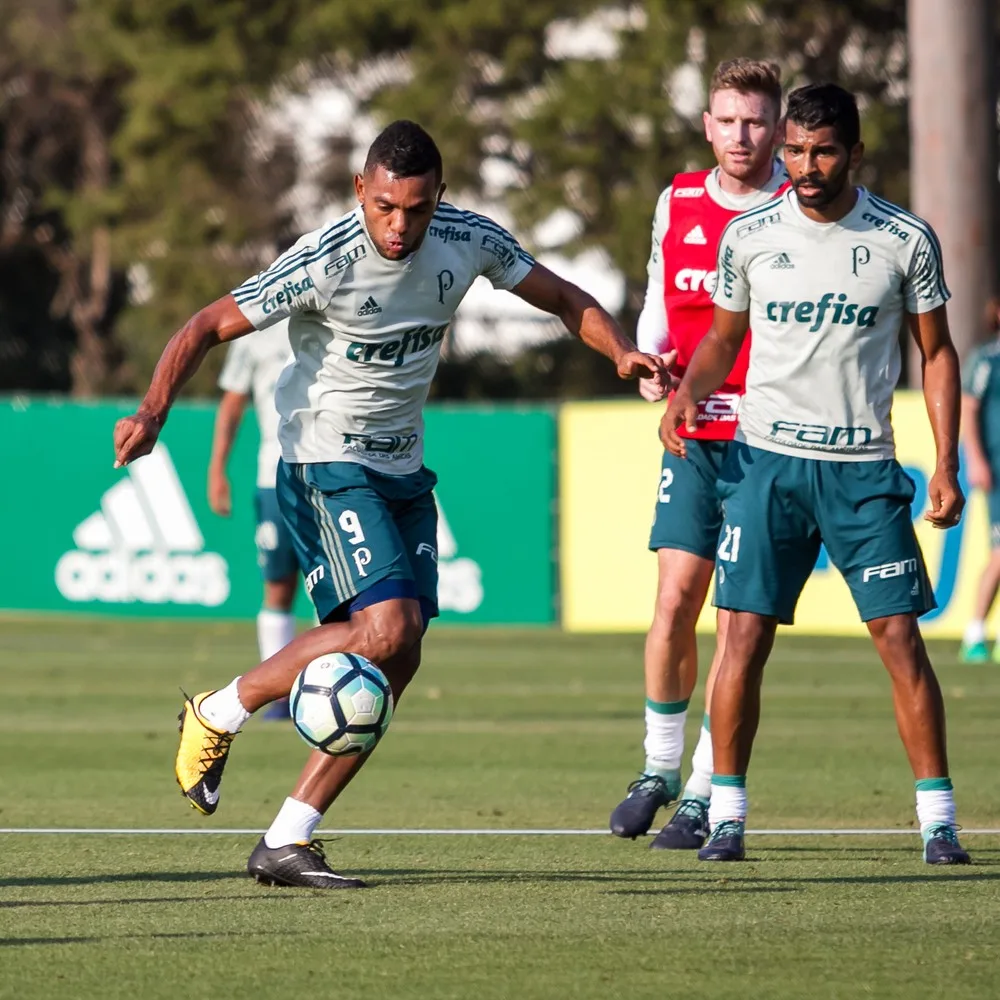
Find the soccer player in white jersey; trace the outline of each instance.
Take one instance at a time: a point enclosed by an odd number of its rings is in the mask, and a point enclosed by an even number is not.
[[[698,849],[707,837],[707,811],[711,790],[712,761],[709,713],[705,712],[690,777],[681,794],[681,765],[687,709],[698,676],[695,626],[711,582],[721,515],[716,488],[718,473],[736,429],[736,413],[746,378],[747,344],[718,392],[700,408],[698,428],[690,437],[687,462],[664,450],[649,548],[657,554],[658,579],[654,617],[645,642],[645,761],[642,771],[610,816],[611,832],[632,839],[647,832],[659,808],[680,797],[675,814],[651,842],[654,849]],[[718,164],[714,169],[678,174],[658,199],[654,218],[646,295],[637,330],[639,349],[657,354],[674,351],[674,374],[682,374],[712,321],[716,247],[724,227],[739,213],[773,199],[787,181],[783,165],[773,157],[781,109],[780,70],[773,64],[742,58],[721,63],[713,73],[703,127]],[[706,683],[706,707],[725,634],[727,611],[718,612],[716,653]],[[663,399],[663,391],[649,380],[640,380],[640,394],[651,402]]]
[[[388,677],[397,702],[419,665],[422,635],[437,612],[436,510],[432,492],[437,477],[423,465],[423,408],[446,330],[464,294],[479,275],[561,320],[588,345],[611,359],[621,377],[670,378],[659,357],[640,353],[592,296],[537,264],[508,232],[483,216],[443,203],[442,159],[431,137],[415,123],[400,120],[385,128],[370,148],[363,174],[354,179],[359,206],[324,229],[306,235],[269,268],[195,315],[168,343],[139,411],[115,425],[116,462],[122,465],[151,451],[177,393],[211,347],[288,318],[293,359],[275,390],[282,456],[277,475],[278,496],[321,624],[221,690],[205,692],[185,701],[175,772],[183,792],[195,808],[208,815],[217,809],[222,773],[233,738],[253,712],[287,694],[297,673],[313,658],[336,650],[361,654],[379,665]],[[332,872],[311,836],[322,815],[363,764],[365,757],[331,757],[315,752],[248,863],[249,874],[268,884],[354,889],[364,883]]]
[[[956,525],[965,502],[957,479],[960,375],[946,317],[946,291],[939,243],[928,223],[850,182],[864,154],[854,95],[830,84],[799,88],[787,100],[784,157],[793,187],[777,201],[737,217],[726,229],[719,243],[715,317],[660,425],[664,445],[680,457],[686,450],[676,428],[695,424],[698,402],[719,385],[739,352],[748,325],[754,329],[739,433],[719,476],[724,518],[717,551],[715,604],[731,611],[726,643],[711,702],[714,767],[709,839],[698,855],[704,861],[742,860],[747,809],[746,776],[759,716],[761,679],[778,623],[792,624],[797,599],[815,564],[821,541],[843,575],[891,679],[898,727],[916,780],[916,808],[928,864],[968,863],[969,857],[958,842],[953,791],[948,769],[943,699],[919,630],[918,617],[936,605],[911,520],[914,486],[895,459],[890,409],[900,370],[899,330],[904,318],[922,356],[923,386],[937,453],[926,518],[939,529]]]
[[[260,438],[257,465],[257,486],[255,498],[257,559],[263,581],[263,602],[256,621],[260,659],[267,659],[288,643],[295,635],[295,620],[292,610],[298,585],[298,566],[291,536],[278,507],[276,477],[280,448],[278,441],[278,415],[274,402],[274,391],[279,376],[291,359],[287,320],[265,330],[257,331],[230,344],[218,383],[223,392],[217,411],[208,474],[208,500],[213,513],[228,518],[232,511],[232,493],[227,471],[229,457],[248,403],[253,402]],[[263,714],[264,719],[288,719],[288,699],[273,702]]]

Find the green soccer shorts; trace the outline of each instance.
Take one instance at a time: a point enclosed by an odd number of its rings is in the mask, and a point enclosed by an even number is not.
[[[717,481],[731,442],[686,439],[687,457],[682,459],[665,450],[663,456],[654,517],[649,543],[650,550],[675,549],[689,552],[708,560],[714,560],[722,518]]]
[[[306,585],[321,622],[347,620],[351,613],[385,600],[410,597],[420,602],[424,624],[437,615],[437,512],[433,492],[437,477],[426,467],[410,475],[386,475],[349,461],[298,465],[281,461],[278,466],[277,489],[279,505],[289,530]]]
[[[784,624],[792,624],[796,605],[823,543],[848,585],[863,622],[895,614],[923,614],[937,606],[910,515],[915,485],[895,460],[841,461],[789,456],[733,442],[720,476],[719,489],[723,507],[723,522],[717,544],[715,606],[776,617]]]

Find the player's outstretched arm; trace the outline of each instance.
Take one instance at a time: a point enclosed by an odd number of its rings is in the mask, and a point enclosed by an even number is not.
[[[589,294],[577,286],[561,278],[540,264],[535,264],[524,278],[510,291],[528,303],[559,318],[571,333],[579,337],[585,344],[609,358],[615,364],[620,378],[652,378],[660,385],[669,385],[670,377],[662,359],[657,355],[640,352],[632,341],[628,339],[612,316]]]
[[[151,452],[168,415],[169,410],[180,390],[196,371],[210,348],[250,333],[254,328],[240,310],[230,293],[195,314],[168,342],[155,369],[150,386],[136,413],[117,422],[114,433],[115,467],[120,467]]]
[[[950,335],[945,305],[941,305],[926,312],[908,314],[908,326],[920,352],[924,395],[936,448],[936,467],[928,486],[931,508],[924,517],[938,528],[952,527],[959,522],[965,502],[958,480],[958,450],[961,386],[959,360]]]
[[[684,441],[676,432],[683,423],[689,432],[696,430],[697,404],[721,386],[732,369],[747,333],[749,316],[748,311],[735,312],[715,306],[712,325],[696,349],[679,387],[660,423],[660,439],[666,449],[680,457],[687,456]]]

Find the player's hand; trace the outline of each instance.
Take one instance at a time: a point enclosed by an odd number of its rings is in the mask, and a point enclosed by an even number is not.
[[[967,472],[970,485],[987,493],[993,489],[993,478],[989,464],[980,457],[969,457]]]
[[[669,384],[664,385],[652,379],[640,377],[638,381],[640,397],[651,402],[660,402],[679,384],[679,380],[672,374],[672,369],[677,357],[677,351],[673,350],[659,356],[669,375]]]
[[[943,468],[939,467],[931,477],[928,487],[931,509],[925,513],[924,518],[936,528],[943,529],[953,527],[959,522],[965,503],[965,499],[958,482],[956,471],[948,467]]]
[[[629,351],[622,355],[617,362],[617,372],[621,379],[646,378],[669,391],[675,381],[672,377],[662,358],[658,355],[635,351]]]
[[[162,421],[148,412],[139,411],[131,416],[122,418],[116,423],[114,431],[115,460],[114,467],[120,468],[139,458],[149,454],[153,449],[162,428]]]
[[[217,516],[228,517],[232,514],[231,488],[230,483],[225,473],[220,470],[210,469],[208,484],[208,500],[210,508]]]
[[[694,433],[697,427],[698,406],[682,388],[675,395],[660,422],[660,439],[665,449],[678,457],[686,458],[686,442],[677,434],[677,430],[682,424],[687,431]]]

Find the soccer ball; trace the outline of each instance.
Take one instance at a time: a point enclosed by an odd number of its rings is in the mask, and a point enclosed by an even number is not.
[[[356,755],[372,750],[384,734],[392,717],[393,700],[388,680],[379,668],[361,655],[337,652],[320,656],[309,663],[295,679],[290,692],[290,708],[295,727],[303,740],[313,748],[334,756]]]

